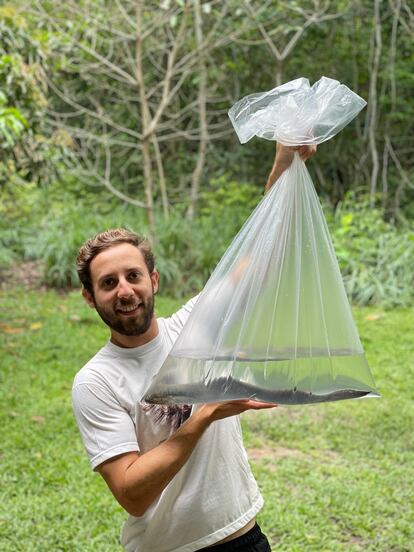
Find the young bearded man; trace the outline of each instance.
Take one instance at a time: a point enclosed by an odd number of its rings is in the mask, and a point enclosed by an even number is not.
[[[156,318],[154,311],[154,297],[158,290],[158,276],[149,242],[126,229],[114,229],[97,235],[82,246],[77,258],[77,270],[83,286],[82,294],[90,307],[95,309],[110,330],[110,341],[77,373],[73,387],[73,405],[75,415],[92,468],[99,472],[122,507],[130,514],[121,532],[121,544],[129,552],[191,552],[206,549],[210,552],[270,552],[270,544],[254,520],[264,502],[249,467],[243,444],[238,414],[250,409],[259,410],[276,406],[250,400],[242,400],[200,405],[196,407],[149,405],[142,400],[152,378],[159,370],[186,321],[197,299],[193,299],[168,319]],[[266,192],[290,164],[295,150],[305,160],[316,151],[313,147],[290,148],[278,145],[274,164],[266,186]]]

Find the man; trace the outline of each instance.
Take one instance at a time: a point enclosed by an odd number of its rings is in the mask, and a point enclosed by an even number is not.
[[[110,340],[77,374],[73,387],[73,404],[76,417],[92,468],[100,473],[117,500],[130,515],[122,530],[121,543],[129,552],[192,552],[206,548],[211,552],[230,550],[240,552],[250,551],[269,552],[271,547],[255,521],[255,516],[264,503],[250,469],[243,445],[238,414],[249,409],[266,409],[277,405],[244,400],[200,405],[196,407],[170,407],[146,404],[142,399],[153,377],[162,365],[196,301],[195,297],[169,319],[157,319],[154,313],[154,297],[158,290],[158,275],[154,266],[154,257],[146,240],[127,230],[117,229],[99,234],[84,244],[77,257],[77,270],[83,286],[82,294],[90,307],[95,309],[110,329]],[[315,152],[313,147],[290,148],[278,145],[274,164],[266,186],[266,192],[290,164],[296,149],[304,160]]]

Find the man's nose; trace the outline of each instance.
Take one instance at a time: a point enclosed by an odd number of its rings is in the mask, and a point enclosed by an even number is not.
[[[131,285],[125,278],[121,278],[118,283],[118,287],[117,294],[119,298],[126,298],[130,297],[134,295],[134,291]]]

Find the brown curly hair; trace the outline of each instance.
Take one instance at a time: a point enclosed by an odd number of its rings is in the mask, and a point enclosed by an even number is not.
[[[93,295],[93,287],[90,270],[90,263],[99,253],[113,246],[124,243],[129,243],[138,248],[143,255],[146,265],[150,274],[154,272],[155,260],[149,240],[125,228],[115,228],[99,233],[85,242],[79,250],[76,260],[76,269],[80,280],[83,286]]]

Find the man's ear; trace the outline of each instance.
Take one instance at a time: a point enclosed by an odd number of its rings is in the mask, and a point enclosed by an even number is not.
[[[153,292],[155,295],[158,291],[158,288],[159,274],[157,271],[153,271],[151,275],[150,275],[153,287]]]
[[[85,300],[89,306],[91,308],[95,308],[95,302],[93,296],[90,291],[89,292],[86,288],[82,288],[82,295]]]

